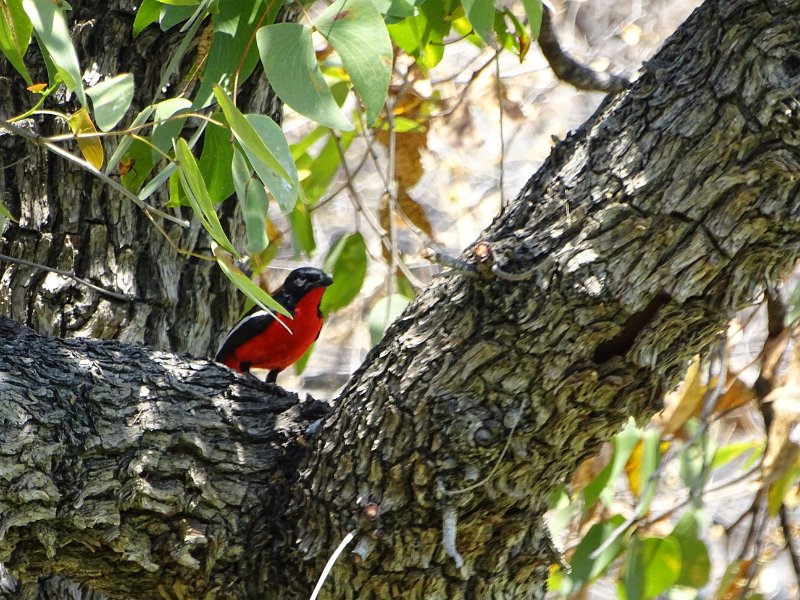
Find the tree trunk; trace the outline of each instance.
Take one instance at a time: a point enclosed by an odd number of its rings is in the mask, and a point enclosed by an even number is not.
[[[67,271],[114,292],[135,298],[127,302],[104,295],[61,275],[30,267],[0,261],[0,312],[47,335],[116,339],[204,356],[213,355],[219,339],[241,313],[241,297],[212,261],[197,260],[178,254],[138,207],[97,179],[58,157],[4,132],[0,136],[0,199],[19,220],[19,224],[9,223],[0,241],[0,253]],[[180,42],[182,35],[174,29],[164,33],[154,25],[132,38],[133,10],[130,2],[75,1],[69,14],[80,60],[98,79],[127,71],[135,75],[135,94],[130,116],[152,101],[165,63],[161,60]],[[4,59],[0,63],[0,115],[9,116],[25,112],[36,99],[25,88],[24,81]],[[280,123],[280,105],[258,69],[246,84],[241,94],[243,111],[269,114]],[[199,222],[194,218],[189,229],[165,223],[161,225],[179,249],[211,256],[209,239]],[[233,240],[244,239],[242,220],[234,217],[236,202],[227,202],[222,219]],[[49,116],[29,121],[43,136],[68,132],[65,124]],[[48,80],[41,57],[31,51],[27,57],[35,81]],[[68,112],[79,108],[73,97],[70,101],[60,95],[57,108]],[[172,75],[171,85],[185,85],[185,69]],[[148,201],[160,207],[167,201],[165,193],[158,193]],[[106,157],[111,155],[117,140],[105,142]],[[190,211],[184,209],[182,217],[191,218]]]
[[[11,398],[0,426],[8,455],[23,456],[23,466],[4,465],[2,555],[12,572],[26,578],[56,570],[117,597],[307,598],[328,557],[349,531],[355,544],[338,560],[323,591],[322,598],[542,598],[553,555],[542,518],[549,492],[631,416],[642,419],[656,411],[663,391],[675,385],[692,355],[710,348],[731,315],[774,284],[800,254],[799,164],[800,1],[709,0],[686,21],[628,90],[608,99],[585,125],[558,146],[520,194],[463,256],[472,267],[427,289],[398,320],[353,377],[328,418],[309,435],[305,410],[275,388],[236,377],[208,363],[109,343],[47,340],[23,331],[0,336],[0,381]]]

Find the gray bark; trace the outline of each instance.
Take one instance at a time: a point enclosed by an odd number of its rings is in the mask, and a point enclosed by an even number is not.
[[[608,99],[585,125],[556,147],[543,167],[463,257],[474,269],[443,280],[425,291],[390,329],[344,390],[331,414],[311,439],[302,434],[307,421],[277,389],[258,385],[197,360],[106,343],[46,340],[22,332],[0,336],[0,372],[3,389],[23,399],[3,406],[2,434],[8,455],[25,457],[24,467],[6,475],[2,559],[23,578],[55,570],[118,597],[218,597],[306,598],[329,555],[347,532],[355,532],[357,553],[340,557],[322,594],[326,598],[542,598],[552,554],[542,519],[549,492],[631,416],[642,419],[657,410],[662,392],[676,384],[692,354],[708,350],[733,313],[771,287],[800,255],[799,169],[800,1],[712,0],[696,11],[646,67],[632,88]],[[19,347],[34,357],[26,367]]]
[[[3,423],[0,484],[0,558],[22,582],[34,581],[43,574],[60,573],[113,597],[154,598],[162,588],[168,597],[180,597],[181,590],[189,597],[250,597],[245,590],[263,585],[262,566],[251,559],[271,553],[268,544],[279,531],[286,531],[287,486],[295,480],[302,447],[298,443],[311,422],[326,413],[326,406],[310,399],[300,402],[297,396],[252,377],[237,377],[233,371],[205,360],[107,342],[42,337],[10,320],[0,317],[0,375],[3,380],[0,419]]]

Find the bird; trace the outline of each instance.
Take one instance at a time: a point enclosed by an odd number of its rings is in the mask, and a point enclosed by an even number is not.
[[[302,267],[294,270],[287,276],[283,284],[273,296],[294,318],[290,319],[283,315],[269,312],[257,306],[248,311],[226,336],[215,356],[215,360],[239,372],[248,373],[251,368],[268,369],[267,382],[275,383],[278,375],[281,371],[300,359],[313,342],[318,338],[323,324],[323,317],[320,311],[320,303],[325,289],[333,283],[333,279],[322,270],[311,267]]]

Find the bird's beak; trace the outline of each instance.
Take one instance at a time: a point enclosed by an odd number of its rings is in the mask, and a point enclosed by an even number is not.
[[[333,280],[329,275],[325,274],[324,273],[324,277],[320,280],[319,285],[322,287],[326,287],[330,286],[333,282]]]

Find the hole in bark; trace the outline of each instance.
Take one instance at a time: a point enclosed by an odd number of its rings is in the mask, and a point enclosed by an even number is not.
[[[651,321],[658,311],[662,307],[671,300],[671,296],[665,292],[659,292],[648,304],[645,308],[630,315],[623,326],[622,330],[614,337],[599,344],[595,350],[593,357],[594,363],[601,364],[606,362],[615,356],[622,356],[631,348],[642,329]]]
[[[783,65],[785,72],[789,75],[794,77],[800,74],[800,56],[793,54],[784,60]]]

